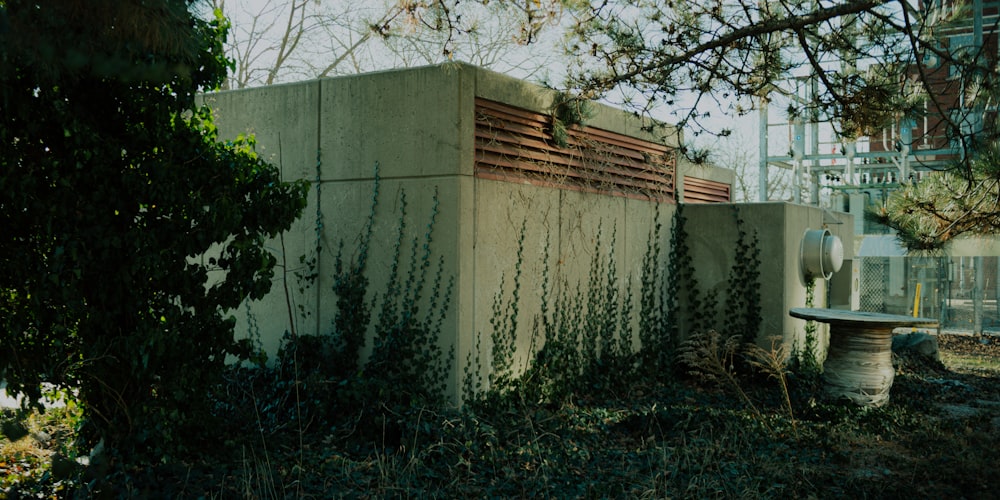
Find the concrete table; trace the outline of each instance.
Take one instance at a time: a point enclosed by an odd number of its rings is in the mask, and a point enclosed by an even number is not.
[[[835,399],[846,398],[860,406],[881,406],[887,402],[894,375],[892,363],[892,344],[893,330],[902,327],[936,327],[940,324],[936,319],[877,313],[828,309],[794,308],[788,312],[792,317],[830,324],[830,339],[827,357],[823,364],[823,376],[826,392]]]

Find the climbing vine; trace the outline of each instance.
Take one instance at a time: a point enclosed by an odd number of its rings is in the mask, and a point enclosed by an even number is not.
[[[590,119],[594,113],[591,101],[565,92],[559,92],[554,99],[550,112],[552,119],[551,134],[555,143],[562,148],[568,146],[568,137],[567,127],[574,125],[583,125],[585,121]]]
[[[667,269],[666,300],[668,332],[671,339],[678,339],[681,331],[703,331],[711,328],[711,315],[706,313],[707,303],[702,299],[697,280],[694,275],[693,261],[687,241],[686,219],[683,204],[678,204],[671,229],[670,252]]]
[[[727,293],[722,298],[716,290],[702,291],[696,278],[692,255],[687,242],[688,235],[683,204],[679,204],[674,216],[674,222],[671,232],[671,244],[666,291],[668,326],[671,337],[676,338],[680,332],[704,332],[720,326],[717,322],[720,299],[725,301],[722,311],[727,319],[726,336],[739,336],[747,342],[756,342],[762,321],[760,287],[760,248],[756,231],[748,232],[737,207],[733,207],[737,233],[733,262],[727,278]]]
[[[806,322],[804,330],[805,334],[802,346],[794,345],[792,359],[797,371],[803,374],[817,374],[821,372],[821,367],[816,356],[818,343],[817,334],[817,325],[815,321],[810,320]],[[815,279],[811,276],[806,276],[806,290],[805,307],[811,308],[814,307],[815,294]]]
[[[650,232],[647,249],[642,262],[642,271],[640,280],[639,327],[638,335],[642,348],[640,352],[640,366],[650,374],[665,373],[670,364],[675,340],[667,321],[669,316],[665,309],[664,273],[660,265],[661,255],[660,237],[662,228],[659,209],[654,214],[653,227]]]
[[[738,207],[734,205],[733,209],[737,232],[737,237],[733,262],[727,281],[729,295],[725,308],[726,319],[731,323],[730,332],[734,335],[739,335],[747,342],[759,341],[760,327],[762,322],[761,311],[760,280],[760,256],[759,241],[756,231],[748,233]]]

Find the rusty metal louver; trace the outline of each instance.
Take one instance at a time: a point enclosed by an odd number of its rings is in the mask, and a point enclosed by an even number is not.
[[[727,184],[693,177],[685,176],[683,184],[683,201],[686,203],[725,203],[731,201],[731,186]]]
[[[588,126],[568,126],[568,140],[566,146],[560,146],[552,139],[550,116],[497,102],[476,98],[475,171],[477,177],[649,200],[673,203],[676,156],[675,150],[659,144]]]

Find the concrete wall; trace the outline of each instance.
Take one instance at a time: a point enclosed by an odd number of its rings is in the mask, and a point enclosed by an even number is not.
[[[267,242],[279,263],[271,293],[261,301],[245,305],[238,313],[238,332],[258,331],[264,348],[274,355],[286,330],[304,334],[329,333],[337,311],[331,283],[337,249],[343,243],[344,256],[355,255],[372,204],[375,166],[379,165],[380,184],[368,264],[369,298],[377,303],[385,289],[400,221],[405,223],[402,273],[408,272],[409,242],[416,238],[421,246],[437,195],[436,221],[430,244],[436,269],[438,257],[443,257],[441,272],[445,279],[454,278],[451,306],[442,324],[441,346],[455,349],[455,368],[449,386],[457,390],[468,353],[475,348],[477,333],[488,340],[494,300],[504,276],[508,295],[515,266],[521,227],[525,227],[520,310],[520,339],[526,344],[539,313],[542,296],[542,271],[548,269],[552,285],[586,283],[594,251],[610,252],[612,231],[619,277],[637,282],[656,209],[664,226],[668,226],[675,205],[477,178],[474,169],[474,98],[480,97],[543,113],[548,111],[555,93],[524,82],[462,64],[444,65],[328,79],[206,95],[203,100],[214,109],[221,139],[230,139],[242,134],[255,134],[258,153],[282,169],[285,179],[309,179],[313,184],[305,214],[281,240]],[[651,140],[658,138],[644,129],[648,124],[626,112],[598,105],[588,125]],[[669,228],[660,233],[666,251]],[[404,217],[401,206],[404,193],[408,205]],[[519,355],[527,357],[527,345],[523,345]],[[316,280],[298,278],[315,274]]]
[[[763,319],[762,337],[780,336],[788,346],[803,344],[805,322],[788,316],[788,309],[806,306],[806,282],[800,263],[800,243],[807,229],[828,229],[844,243],[845,264],[835,276],[852,272],[853,242],[853,222],[851,214],[836,213],[816,207],[776,202],[743,204],[691,204],[685,206],[690,250],[695,262],[696,277],[702,290],[715,290],[721,298],[727,295],[727,276],[734,260],[736,236],[736,210],[744,222],[747,232],[758,236],[761,259],[760,276],[761,311]],[[817,279],[815,285],[814,307],[830,306],[825,280]],[[820,325],[820,344],[825,345],[828,330],[825,325]],[[853,286],[850,280],[837,286]],[[842,290],[834,290],[838,294],[843,295]]]
[[[650,242],[650,233],[657,209],[666,229],[661,230],[660,245],[665,255],[669,240],[669,223],[676,206],[618,197],[598,196],[571,191],[553,191],[549,188],[484,180],[476,184],[477,209],[475,232],[475,311],[475,331],[483,336],[483,346],[488,348],[493,304],[503,279],[504,300],[510,300],[517,260],[515,245],[524,223],[523,257],[520,264],[522,274],[518,322],[522,326],[518,341],[518,361],[523,368],[532,346],[538,348],[540,339],[531,335],[540,317],[542,302],[546,300],[551,313],[556,296],[566,288],[571,292],[579,287],[585,293],[594,257],[608,263],[613,255],[617,270],[617,285],[623,296],[638,308],[637,297],[632,295],[638,288],[643,258]],[[549,274],[548,293],[542,290],[544,272]]]
[[[474,166],[475,97],[480,97],[543,113],[550,109],[553,92],[462,63],[328,79],[207,95],[203,100],[213,108],[222,139],[254,133],[259,154],[279,167],[286,179],[308,179],[313,183],[305,214],[282,238],[266,243],[279,262],[271,294],[238,310],[239,332],[258,332],[264,349],[274,355],[286,330],[304,334],[330,333],[337,310],[331,284],[338,247],[346,258],[356,256],[365,224],[372,211],[375,165],[379,166],[380,183],[368,263],[369,300],[377,304],[386,288],[400,223],[405,224],[400,273],[407,274],[411,242],[420,254],[433,212],[436,222],[429,244],[433,254],[430,272],[454,279],[451,306],[442,322],[441,346],[455,349],[455,360],[449,386],[456,397],[466,360],[479,338],[487,360],[495,296],[509,297],[522,243],[518,360],[525,362],[543,300],[551,304],[560,287],[586,287],[595,251],[602,259],[614,255],[622,297],[637,301],[642,265],[657,212],[660,224],[661,265],[665,266],[674,204],[477,178]],[[757,232],[762,255],[761,288],[764,335],[781,335],[786,342],[802,342],[804,322],[787,316],[788,309],[805,306],[805,283],[799,265],[800,241],[806,229],[828,228],[845,242],[845,272],[850,273],[854,224],[849,215],[782,203],[687,205],[689,242],[701,288],[723,292],[735,249],[735,206],[750,232]],[[655,141],[644,122],[622,111],[598,105],[588,125]],[[708,167],[682,166],[682,174],[730,183],[733,174]],[[828,303],[824,282],[816,285],[816,307]],[[840,278],[832,295],[843,296],[853,280]],[[550,294],[546,297],[542,277],[548,272]]]
[[[455,349],[455,360],[449,386],[456,397],[466,360],[479,338],[487,360],[495,296],[509,297],[522,243],[518,360],[525,362],[543,300],[551,306],[559,287],[586,287],[595,251],[602,259],[614,255],[622,296],[638,303],[638,285],[657,212],[660,224],[661,265],[666,266],[671,221],[677,205],[475,177],[474,163],[475,97],[480,97],[543,113],[550,108],[554,92],[462,63],[327,79],[207,95],[203,100],[213,108],[222,139],[254,133],[259,154],[279,167],[286,179],[308,179],[313,183],[305,214],[282,238],[266,243],[279,262],[271,293],[261,301],[245,305],[237,314],[241,333],[259,332],[263,347],[274,355],[286,330],[304,334],[330,333],[337,310],[331,284],[338,247],[346,258],[356,256],[372,208],[375,164],[381,177],[368,262],[369,301],[378,304],[386,288],[400,223],[405,224],[400,273],[407,273],[412,241],[420,254],[433,212],[436,221],[429,245],[433,254],[430,272],[454,279],[451,306],[442,322],[441,346]],[[849,215],[782,203],[687,205],[689,242],[701,288],[723,291],[735,249],[735,209],[760,241],[764,335],[780,335],[788,342],[801,342],[805,322],[787,316],[788,309],[805,306],[805,283],[799,265],[799,244],[806,229],[828,228],[844,241],[849,274],[854,225]],[[658,142],[644,122],[623,111],[598,105],[589,125]],[[682,166],[680,174],[730,183],[733,174],[708,167]],[[816,306],[827,305],[825,283],[816,283]],[[549,273],[549,296],[543,289],[544,274]],[[840,279],[837,287],[850,286],[851,280]]]

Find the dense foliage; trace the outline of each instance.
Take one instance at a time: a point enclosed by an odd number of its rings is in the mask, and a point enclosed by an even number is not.
[[[988,337],[940,335],[944,366],[915,358],[900,360],[890,403],[882,408],[861,408],[832,404],[815,398],[817,387],[802,377],[790,378],[789,395],[795,418],[784,408],[780,387],[762,380],[736,379],[757,408],[757,414],[723,382],[721,393],[709,384],[642,383],[620,398],[581,397],[561,405],[538,405],[514,392],[489,412],[424,411],[385,418],[346,419],[329,426],[314,424],[298,432],[283,419],[271,420],[274,401],[261,392],[262,384],[242,377],[231,380],[234,391],[258,391],[257,405],[241,404],[244,428],[225,428],[241,450],[230,460],[205,459],[153,467],[120,483],[118,491],[153,498],[341,498],[394,497],[498,498],[540,496],[583,498],[994,498],[1000,479],[994,471],[1000,454],[995,406],[1000,397],[1000,345]],[[25,437],[15,443],[0,438],[0,497],[63,497],[86,488],[70,479],[59,480],[55,459],[51,468],[37,457],[61,448],[73,412],[58,410],[28,421],[26,431],[51,435],[44,444]],[[391,439],[387,430],[403,423],[403,433]]]
[[[209,111],[196,105],[196,92],[217,88],[229,66],[221,52],[227,26],[224,19],[205,21],[190,14],[191,0],[160,0],[141,2],[52,0],[47,2],[0,0],[0,227],[5,228],[0,244],[0,378],[7,380],[9,389],[38,400],[43,382],[77,392],[85,414],[84,440],[106,439],[106,448],[158,459],[203,436],[205,392],[220,375],[227,357],[242,352],[233,338],[233,320],[226,314],[248,297],[259,298],[269,290],[274,257],[261,247],[264,239],[288,228],[304,207],[304,184],[283,183],[278,172],[244,145],[218,144]]]
[[[911,250],[926,251],[936,251],[955,238],[964,235],[991,235],[1000,231],[1000,145],[994,143],[987,150],[975,152],[976,157],[971,163],[972,171],[965,172],[957,168],[906,186],[890,195],[884,206],[878,208],[874,215],[877,221],[895,229],[902,243]]]
[[[874,218],[879,222],[895,229],[902,243],[911,250],[926,251],[936,251],[955,238],[965,235],[996,235],[1000,230],[1000,135],[995,114],[988,126],[978,134],[977,139],[967,152],[967,161],[959,161],[947,171],[908,185],[890,195],[885,204],[874,212]]]

